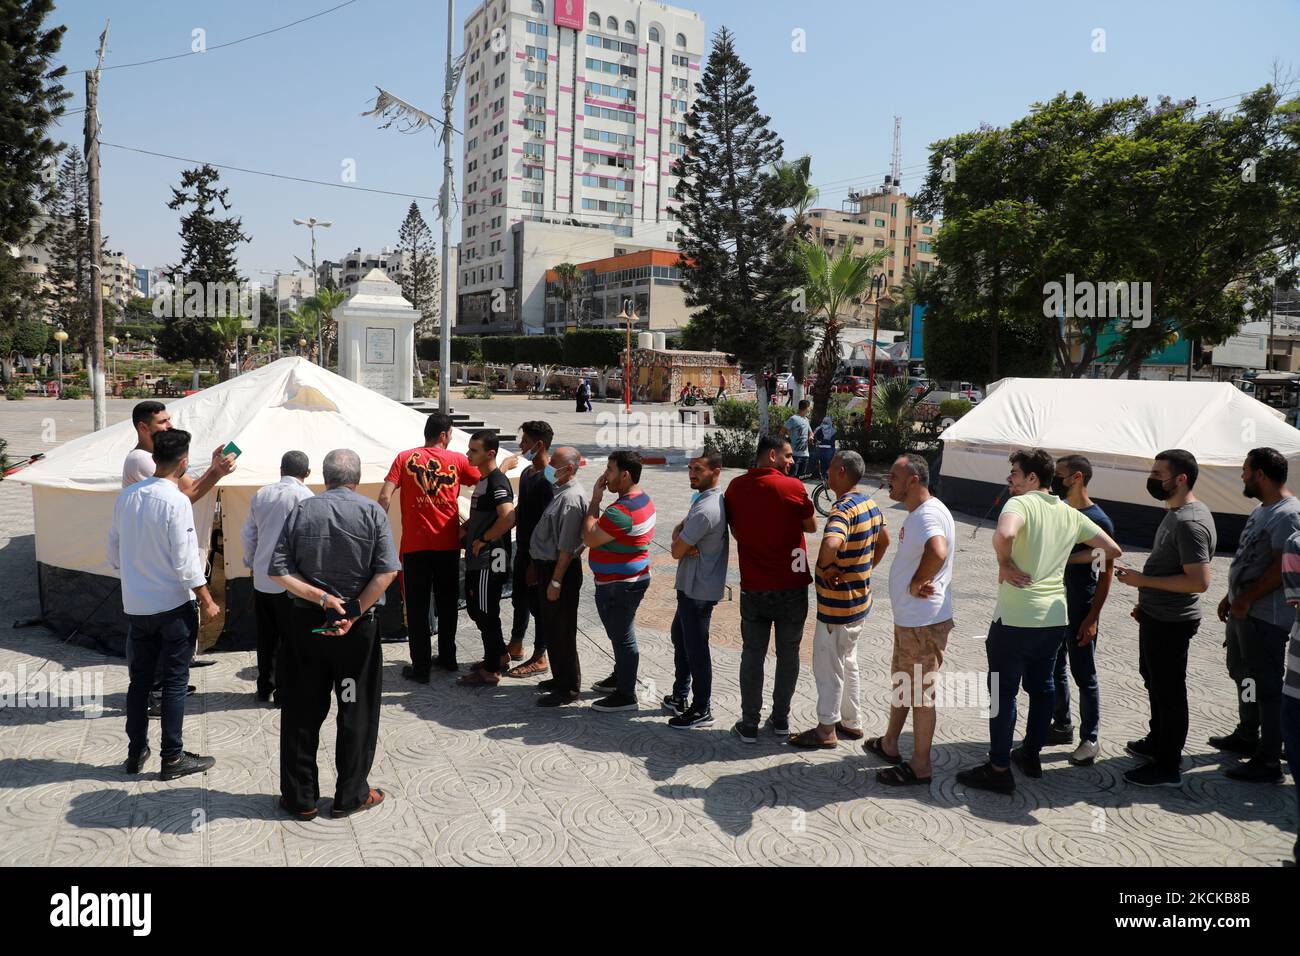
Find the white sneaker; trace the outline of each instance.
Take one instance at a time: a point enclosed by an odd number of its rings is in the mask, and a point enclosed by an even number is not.
[[[1081,742],[1067,759],[1070,764],[1076,766],[1092,766],[1099,752],[1099,743],[1086,739]]]

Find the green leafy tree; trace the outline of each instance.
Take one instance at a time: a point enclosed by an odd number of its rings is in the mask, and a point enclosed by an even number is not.
[[[436,333],[439,326],[439,277],[438,262],[434,252],[433,236],[422,216],[416,203],[412,201],[399,231],[397,250],[402,254],[403,268],[401,276],[401,287],[403,295],[420,314],[421,318],[416,323],[416,336]]]
[[[313,314],[324,352],[322,366],[328,368],[330,365],[333,348],[337,340],[337,325],[333,317],[333,311],[346,300],[346,295],[342,291],[329,288],[322,288],[305,302],[303,308]]]
[[[795,160],[778,162],[775,166],[782,206],[791,215],[787,231],[787,253],[795,264],[796,270],[802,270],[803,256],[800,243],[808,238],[812,228],[807,219],[807,211],[819,200],[819,189],[811,183],[811,156],[806,154]],[[814,344],[814,324],[810,321],[806,310],[791,309],[789,334],[792,353],[791,366],[796,385],[796,397],[802,398],[802,389],[807,373],[806,364],[807,354]]]
[[[45,24],[54,9],[53,0],[0,0],[0,107],[0,329],[10,329],[22,317],[35,317],[41,309],[38,279],[23,270],[23,260],[9,252],[31,242],[42,242],[48,239],[48,222],[41,216],[54,184],[59,147],[48,135],[53,123],[63,112],[63,102],[71,95],[59,82],[66,74],[66,66],[54,66],[66,27]]]
[[[610,329],[586,329],[567,332],[563,337],[563,364],[579,369],[590,367],[597,370],[598,378],[597,395],[603,397],[606,393],[608,376],[611,370],[623,366],[625,358],[625,333]]]
[[[557,275],[557,295],[565,303],[565,327],[571,324],[576,328],[581,328],[583,281],[582,274],[575,263],[565,262],[556,266],[554,270]]]
[[[81,153],[69,149],[59,170],[55,193],[49,205],[52,214],[48,240],[49,260],[46,276],[50,288],[47,294],[49,316],[55,325],[69,333],[68,348],[82,348],[89,368],[89,351],[93,343],[93,325],[91,319],[93,265],[88,224],[88,187],[87,170]]]
[[[787,223],[782,211],[787,200],[773,166],[782,159],[783,143],[759,109],[748,66],[737,55],[733,35],[724,27],[715,36],[692,111],[686,117],[685,154],[674,165],[674,173],[682,177],[679,238],[686,303],[695,309],[688,338],[733,355],[744,370],[758,375],[766,366],[778,364],[791,348],[791,291],[797,284],[796,262],[789,252]],[[766,402],[760,402],[763,419],[766,425]]]

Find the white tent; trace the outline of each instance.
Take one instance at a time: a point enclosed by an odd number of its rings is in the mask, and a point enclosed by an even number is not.
[[[1300,476],[1300,431],[1286,423],[1282,415],[1227,383],[1167,382],[1136,380],[1011,378],[993,384],[986,399],[943,432],[942,495],[949,505],[972,514],[986,514],[1007,478],[1009,453],[1018,448],[1043,447],[1055,456],[1073,452],[1088,456],[1095,471],[1088,490],[1110,515],[1122,537],[1149,545],[1154,527],[1163,515],[1163,506],[1149,496],[1144,485],[1155,454],[1164,449],[1182,448],[1195,455],[1200,469],[1194,493],[1215,513],[1220,549],[1233,548],[1245,518],[1258,502],[1243,496],[1239,470],[1249,449],[1264,446],[1276,448],[1292,463],[1292,474]]]
[[[292,448],[306,452],[313,470],[307,484],[315,491],[322,491],[321,463],[328,450],[346,447],[358,452],[362,466],[360,493],[376,499],[396,452],[421,444],[426,415],[304,360],[292,356],[167,404],[174,427],[192,432],[190,474],[197,476],[209,466],[212,451],[232,440],[242,451],[235,471],[194,507],[200,541],[208,542],[218,504],[223,534],[224,573],[227,581],[248,577],[238,535],[256,489],[278,480],[281,455]],[[47,622],[57,624],[58,604],[83,605],[76,592],[88,584],[86,576],[117,577],[106,558],[106,543],[115,498],[120,491],[123,461],[136,442],[135,430],[130,419],[58,446],[48,457],[14,476],[33,487],[37,561],[41,576],[42,606]],[[395,542],[400,540],[400,509],[396,494],[390,512]],[[464,452],[468,445],[468,433],[454,429],[450,449]],[[468,488],[461,500],[462,515],[467,511]],[[101,584],[86,591],[92,595],[105,590]],[[115,602],[106,601],[105,614]]]

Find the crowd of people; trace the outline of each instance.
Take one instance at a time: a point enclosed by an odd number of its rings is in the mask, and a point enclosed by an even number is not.
[[[281,806],[303,820],[317,814],[317,741],[333,692],[338,706],[335,817],[376,806],[385,796],[368,781],[378,735],[382,663],[374,612],[400,571],[411,657],[401,676],[424,685],[440,669],[468,688],[541,675],[539,707],[576,705],[583,691],[577,613],[587,568],[614,662],[612,672],[593,683],[595,713],[639,710],[637,614],[650,583],[656,516],[637,451],[614,450],[588,491],[578,448],[558,445],[547,421],[523,422],[518,453],[502,461],[495,431],[474,432],[466,455],[451,451],[452,420],[437,411],[426,420],[422,444],[396,455],[377,502],[356,493],[361,465],[354,451],[335,449],[321,462],[325,491],[313,496],[304,483],[311,465],[302,451],[284,453],[280,480],[256,492],[240,537],[256,594],[258,698],[281,707]],[[710,632],[713,610],[725,593],[732,539],[739,557],[741,639],[739,739],[756,743],[763,727],[795,747],[826,749],[851,739],[888,765],[876,777],[886,787],[924,786],[931,781],[938,679],[954,624],[955,524],[947,507],[931,491],[927,461],[912,453],[894,460],[884,484],[906,513],[895,534],[875,500],[860,489],[866,466],[857,452],[833,449],[822,470],[835,500],[814,553],[804,537],[819,530],[803,480],[811,448],[835,437],[808,428],[804,404],[789,437],[760,435],[754,466],[721,487],[721,458],[707,451],[688,462],[692,504],[670,535],[675,571],[674,680],[662,702],[673,730],[713,726]],[[1138,668],[1149,698],[1148,732],[1125,747],[1144,762],[1124,775],[1136,787],[1179,786],[1188,728],[1187,664],[1217,541],[1213,515],[1194,495],[1199,466],[1190,452],[1171,448],[1155,455],[1146,490],[1167,509],[1141,571],[1123,566],[1112,519],[1088,496],[1093,466],[1085,456],[1022,448],[1009,456],[1008,497],[991,538],[998,569],[997,601],[985,641],[990,712],[988,760],[956,775],[965,787],[1011,794],[1017,776],[1040,778],[1045,746],[1070,745],[1069,764],[1087,767],[1099,757],[1101,702],[1095,655],[1102,611],[1115,581],[1137,590]],[[217,610],[206,588],[191,504],[235,467],[234,458],[218,448],[200,480],[187,478],[189,435],[173,427],[162,404],[143,401],[133,414],[140,443],[126,461],[108,546],[129,623],[128,772],[139,773],[148,759],[146,699],[160,687],[163,779],[203,771],[214,759],[183,751],[180,725],[199,616]],[[1290,637],[1300,599],[1300,504],[1287,488],[1287,461],[1273,448],[1255,448],[1242,463],[1242,493],[1261,502],[1246,522],[1217,614],[1226,631],[1227,669],[1238,703],[1238,726],[1208,743],[1246,758],[1225,772],[1240,782],[1279,781],[1284,739],[1293,771],[1300,758],[1300,639]],[[893,545],[887,595],[893,626],[891,707],[883,734],[866,737],[857,656],[864,621],[878,604],[871,573]],[[788,723],[810,609],[817,724],[796,733]],[[483,658],[462,674],[456,644],[462,560],[465,606],[482,639]],[[763,726],[764,667],[774,641],[776,679]],[[1015,747],[1017,699],[1022,686],[1030,701],[1025,736]],[[386,515],[395,493],[400,499],[402,537],[395,544]],[[1079,694],[1079,726],[1071,721],[1069,672]],[[905,758],[899,743],[910,714],[913,752]],[[512,585],[508,636],[502,605],[506,582]],[[468,519],[460,519],[461,488],[471,489]],[[505,475],[526,460],[515,491]],[[430,606],[436,614],[438,648],[433,654]]]

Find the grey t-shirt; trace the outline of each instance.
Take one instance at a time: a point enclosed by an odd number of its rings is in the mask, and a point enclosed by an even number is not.
[[[582,538],[584,519],[589,505],[586,490],[573,478],[565,484],[555,486],[554,496],[547,505],[532,534],[529,545],[530,556],[536,561],[556,561],[559,549],[571,552],[576,560],[584,549]]]
[[[797,456],[808,456],[808,442],[811,431],[811,427],[808,420],[797,414],[787,417],[786,424],[793,454]]]
[[[718,602],[724,595],[728,561],[729,540],[722,489],[715,487],[703,493],[693,502],[683,523],[680,539],[699,549],[700,555],[683,557],[677,565],[675,588],[696,600]]]
[[[1183,565],[1211,563],[1217,539],[1212,515],[1208,507],[1198,500],[1168,511],[1157,530],[1150,554],[1143,568],[1142,574],[1153,577],[1172,576],[1183,573]],[[1138,607],[1157,620],[1174,622],[1199,620],[1201,616],[1199,593],[1177,593],[1145,587],[1139,588]]]
[[[345,600],[357,597],[375,574],[402,570],[394,548],[389,518],[376,502],[340,486],[303,500],[287,517],[267,570],[269,576],[299,575],[309,583]]]
[[[1229,597],[1235,597],[1240,591],[1260,578],[1272,562],[1274,551],[1281,552],[1289,538],[1300,529],[1300,500],[1293,496],[1287,496],[1269,506],[1259,506],[1248,517],[1239,540],[1239,546],[1229,569]],[[1280,584],[1276,589],[1251,604],[1248,615],[1289,630],[1296,617],[1294,609],[1286,604],[1284,592]]]

